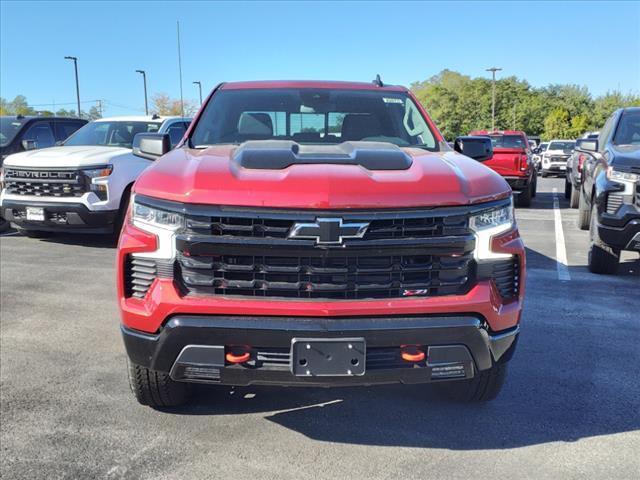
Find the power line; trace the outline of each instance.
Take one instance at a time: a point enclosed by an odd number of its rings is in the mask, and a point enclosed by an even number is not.
[[[30,104],[27,106],[31,107],[48,106],[52,106],[57,107],[55,106],[73,105],[77,105],[76,101],[72,102],[54,102],[50,103],[34,104]],[[79,102],[82,104],[99,102],[101,100],[88,100],[84,101]]]

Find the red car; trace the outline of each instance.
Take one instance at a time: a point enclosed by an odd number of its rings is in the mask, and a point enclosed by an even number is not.
[[[129,215],[121,233],[117,258],[117,289],[131,387],[140,404],[169,407],[188,401],[191,382],[224,385],[265,384],[315,386],[434,383],[454,398],[469,401],[491,400],[498,394],[506,375],[506,365],[516,347],[524,295],[525,252],[514,218],[510,185],[480,162],[491,156],[491,142],[485,137],[460,137],[453,152],[416,98],[406,88],[375,83],[311,82],[227,82],[212,92],[177,148],[172,151],[166,134],[137,134],[133,152],[147,158],[161,157],[141,175],[134,186]]]
[[[529,141],[525,133],[520,131],[497,131],[491,132],[483,130],[469,133],[473,135],[487,136],[492,140],[493,150],[493,157],[484,163],[503,177],[508,182],[512,189],[518,206],[529,207],[531,203],[531,198],[535,197],[537,188],[537,177],[536,170],[533,164]]]

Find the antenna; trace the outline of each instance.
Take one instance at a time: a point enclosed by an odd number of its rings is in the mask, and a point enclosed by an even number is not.
[[[379,87],[383,87],[384,85],[379,74],[377,74],[375,79],[371,82],[375,85]]]

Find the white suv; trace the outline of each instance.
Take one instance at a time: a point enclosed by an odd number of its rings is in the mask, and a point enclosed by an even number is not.
[[[18,153],[7,157],[3,165],[0,205],[2,216],[13,223],[24,233],[30,236],[44,236],[51,232],[62,231],[90,233],[109,233],[118,231],[125,214],[131,188],[135,180],[151,162],[132,154],[132,144],[134,136],[139,133],[167,133],[172,147],[180,142],[191,120],[187,118],[154,116],[113,117],[97,120],[82,127],[60,146]]]
[[[547,177],[548,175],[555,174],[564,176],[567,168],[567,161],[574,151],[575,145],[575,140],[551,140],[546,150],[542,156],[541,165],[542,177]]]

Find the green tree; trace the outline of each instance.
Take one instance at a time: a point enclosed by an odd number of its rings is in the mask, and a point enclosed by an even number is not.
[[[544,131],[542,137],[545,140],[550,140],[555,138],[562,139],[571,137],[571,126],[569,114],[567,110],[561,107],[557,107],[549,113],[544,122]]]

